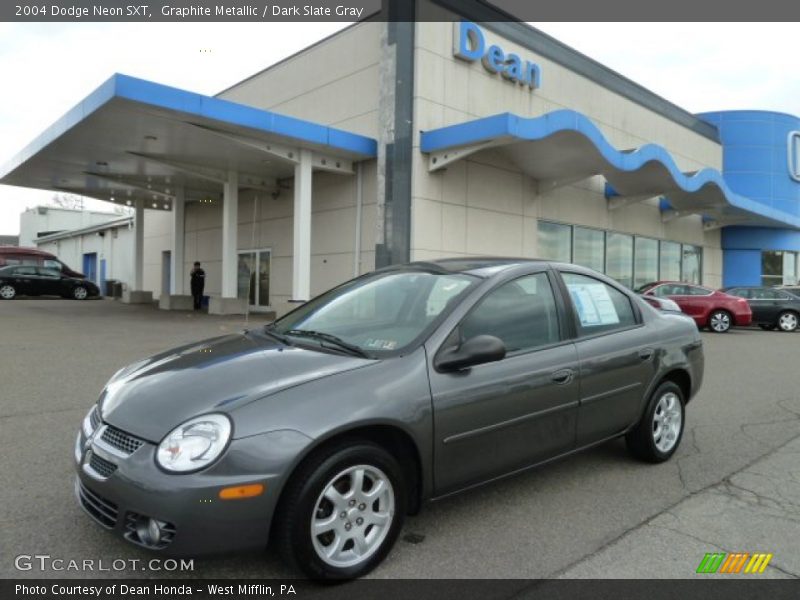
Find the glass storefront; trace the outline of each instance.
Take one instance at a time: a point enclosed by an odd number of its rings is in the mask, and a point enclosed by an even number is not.
[[[237,297],[248,299],[248,305],[252,308],[265,308],[270,306],[269,291],[271,250],[260,250],[239,252],[237,268]]]
[[[796,285],[798,282],[798,259],[799,253],[787,251],[764,251],[762,254],[762,285],[766,286],[785,285]]]
[[[681,281],[681,265],[682,261],[681,244],[676,242],[661,241],[660,246],[659,267],[660,273],[659,278],[662,280],[677,281]]]
[[[658,240],[647,238],[637,237],[635,238],[634,255],[634,289],[635,289],[647,283],[659,280],[659,244]]]
[[[565,262],[571,262],[572,258],[571,248],[572,242],[572,226],[542,221],[538,221],[538,245],[540,257],[544,259]]]
[[[606,259],[606,266],[605,273],[617,281],[629,288],[633,288],[633,236],[614,232],[609,232],[607,236]]]
[[[605,231],[575,226],[573,232],[573,263],[602,272],[604,268],[605,260]]]
[[[539,258],[564,262],[570,262],[602,272],[629,288],[634,289],[643,284],[658,280],[681,281],[698,285],[702,283],[702,247],[665,240],[660,240],[616,232],[544,221],[538,221]],[[798,272],[796,256],[791,268],[787,261],[779,273],[782,279],[787,272],[795,278]]]

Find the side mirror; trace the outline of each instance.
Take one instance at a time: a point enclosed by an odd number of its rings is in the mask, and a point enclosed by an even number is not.
[[[468,368],[477,365],[502,360],[506,354],[506,349],[503,341],[492,335],[479,335],[467,340],[459,346],[446,349],[437,357],[434,367],[442,371],[455,371]]]

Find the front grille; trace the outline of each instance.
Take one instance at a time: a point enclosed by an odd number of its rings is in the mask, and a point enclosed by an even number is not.
[[[143,445],[143,441],[121,430],[109,425],[102,434],[101,438],[103,441],[127,454],[131,454]]]
[[[156,545],[150,545],[146,544],[141,540],[137,531],[138,520],[148,518],[133,512],[127,512],[125,519],[125,538],[134,543],[153,549],[162,549],[168,546],[173,541],[176,531],[175,525],[171,523],[162,521],[160,522],[161,536],[160,542]]]
[[[92,431],[96,430],[99,425],[100,425],[102,421],[100,417],[99,410],[96,405],[91,412],[89,418]]]
[[[78,493],[80,502],[85,511],[99,523],[103,526],[110,529],[114,527],[117,521],[118,515],[118,506],[114,503],[91,491],[87,488],[79,480],[78,487]]]
[[[101,457],[96,454],[92,453],[89,460],[89,466],[99,475],[104,478],[107,478],[116,471],[117,465]]]

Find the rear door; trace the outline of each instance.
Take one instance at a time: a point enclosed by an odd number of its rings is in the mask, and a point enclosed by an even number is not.
[[[554,294],[554,274],[544,269],[540,272],[526,275],[497,286],[485,295],[462,320],[440,347],[429,350],[431,355],[476,336],[486,334],[501,338],[508,352],[504,359],[455,372],[438,372],[434,366],[429,369],[434,411],[435,435],[434,463],[435,467],[436,493],[440,495],[522,468],[574,449],[578,395],[578,366],[575,346],[563,333],[560,320],[564,308],[561,297]]]
[[[64,285],[60,272],[56,270],[42,267],[38,267],[36,268],[39,278],[39,284],[40,294],[47,295],[62,295],[64,291]]]
[[[580,387],[577,432],[577,446],[584,446],[622,432],[638,419],[642,408],[644,396],[655,374],[657,340],[652,339],[652,333],[642,324],[640,311],[623,291],[601,280],[582,273],[564,270],[560,273],[572,305],[578,337],[576,345],[580,369]]]

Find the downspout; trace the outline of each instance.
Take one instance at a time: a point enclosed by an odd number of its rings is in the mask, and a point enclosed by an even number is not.
[[[363,168],[363,162],[357,163],[356,180],[356,213],[354,249],[353,277],[357,277],[360,273],[361,257],[362,214],[363,196],[363,180],[362,176]]]

